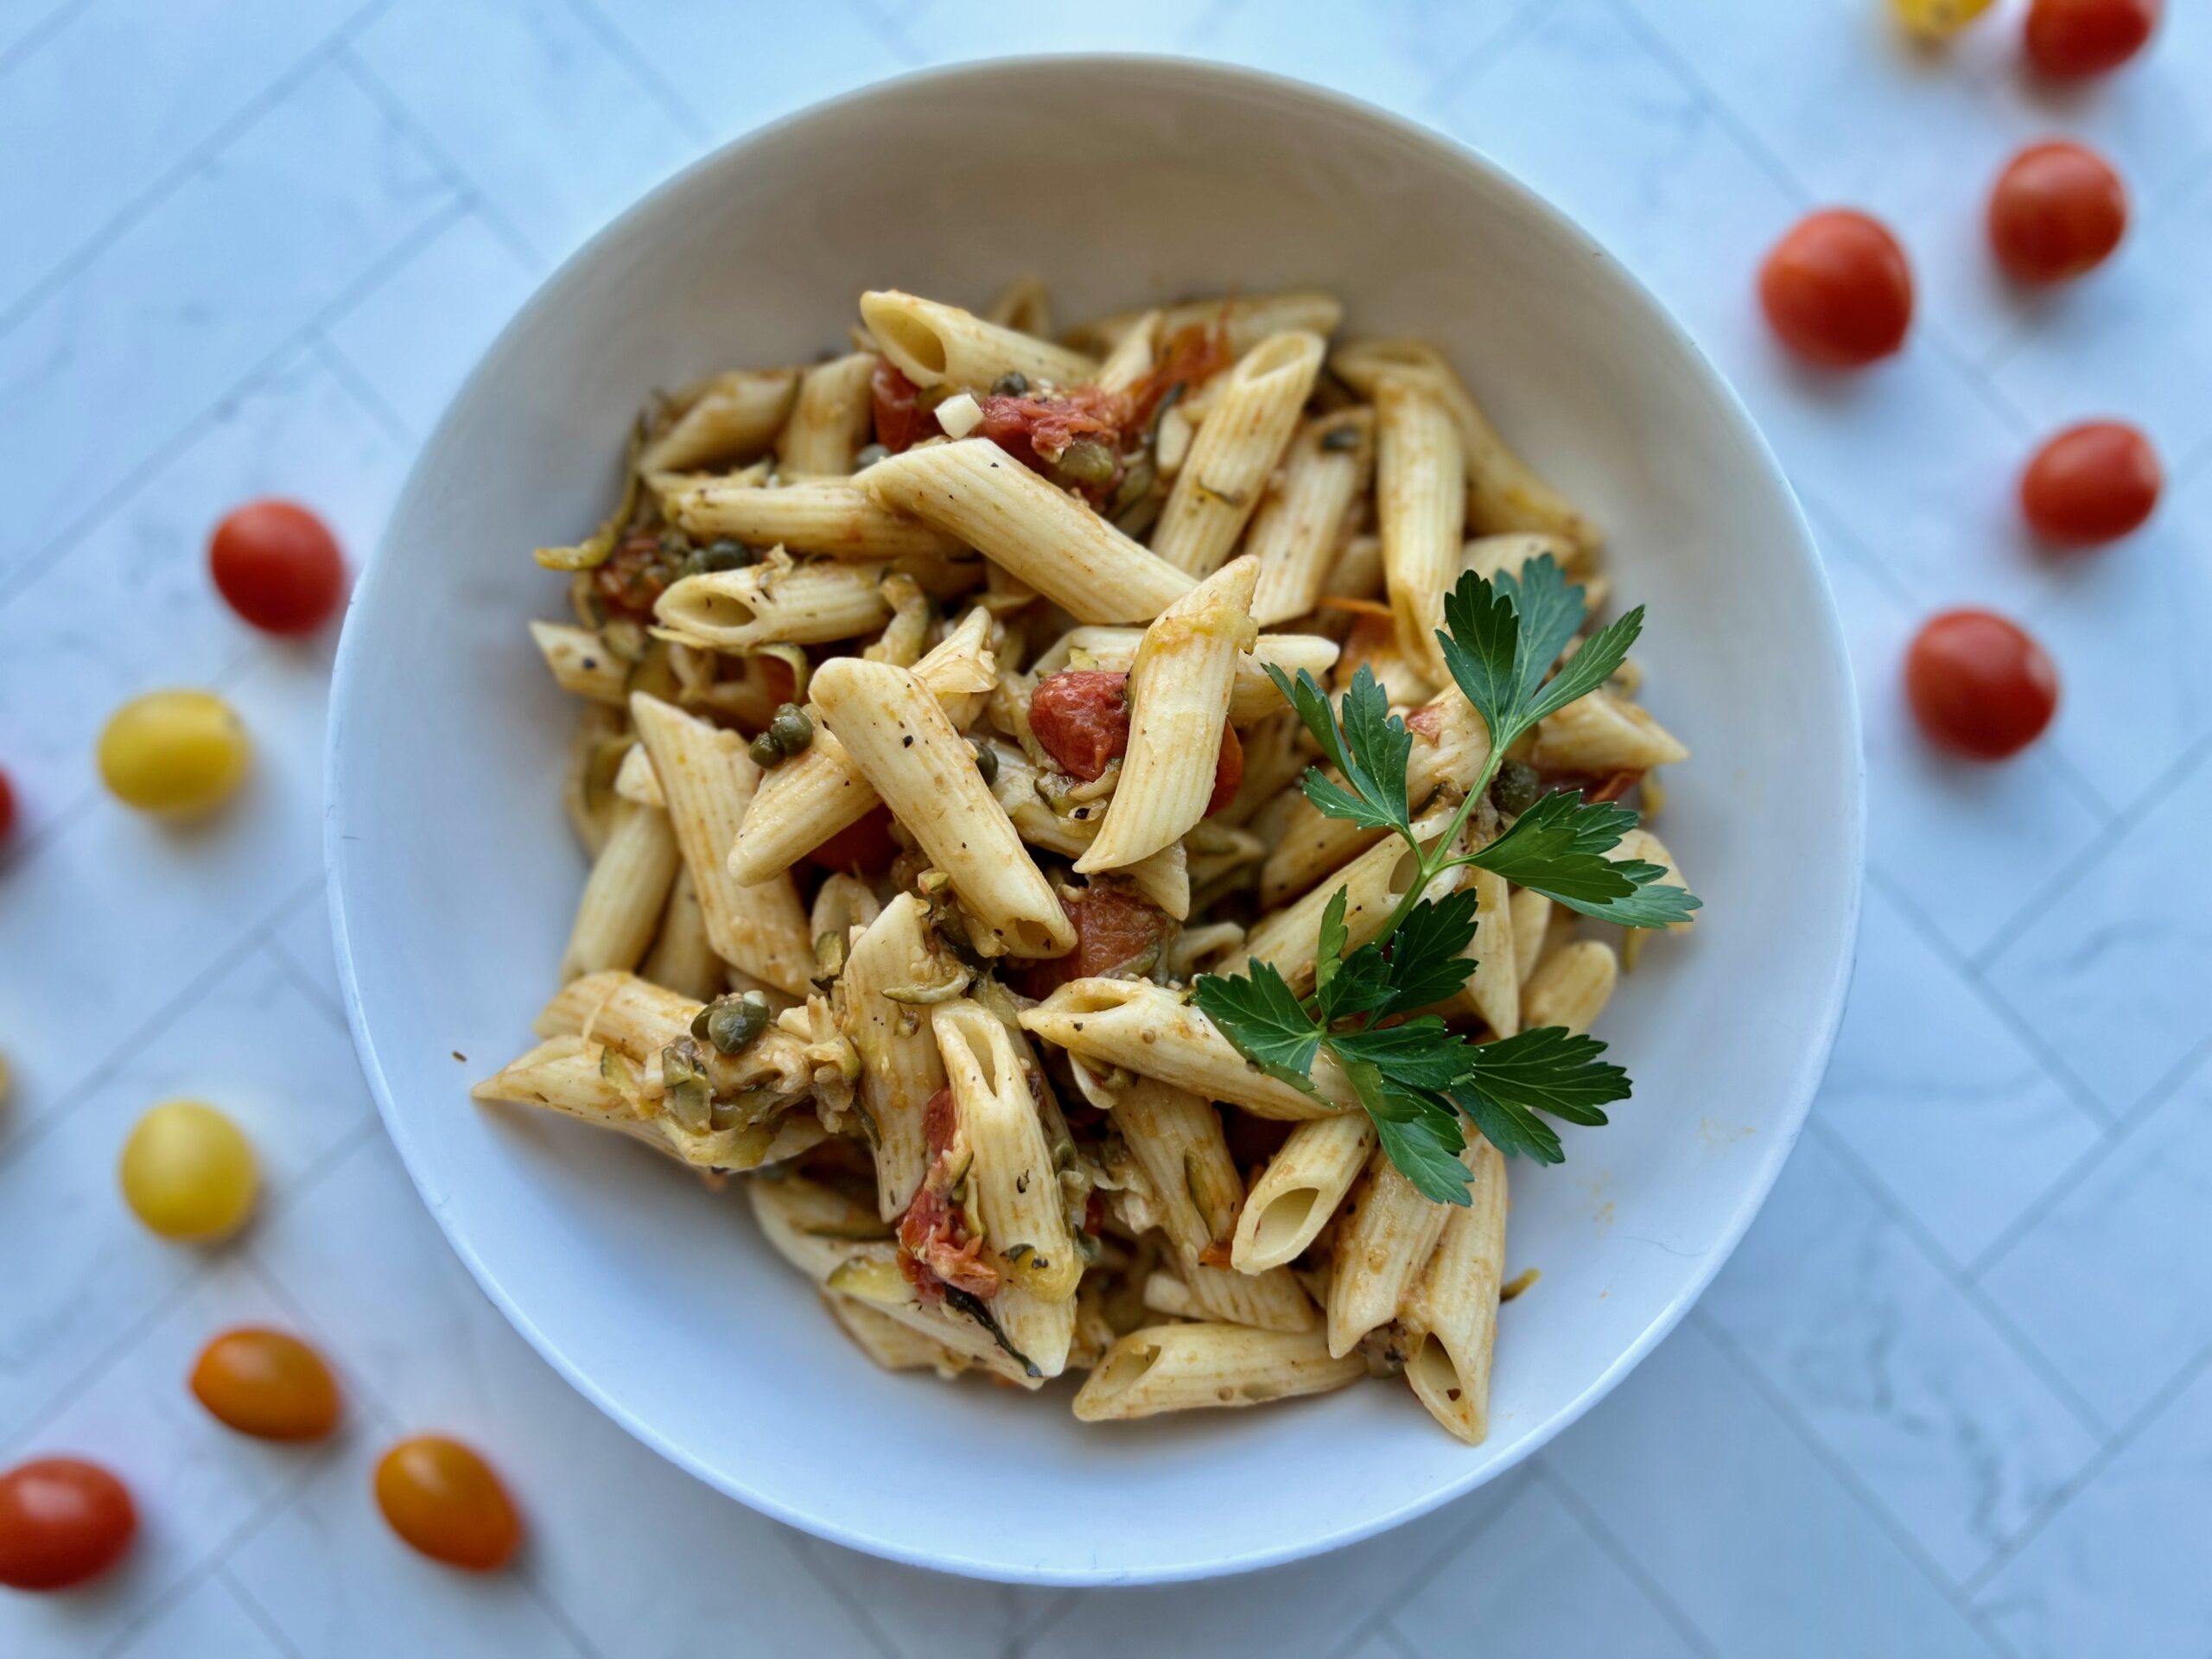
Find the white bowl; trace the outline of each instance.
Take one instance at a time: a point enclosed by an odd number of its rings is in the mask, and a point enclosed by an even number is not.
[[[683,1467],[758,1510],[843,1544],[938,1569],[1010,1580],[1080,1584],[1190,1579],[1286,1561],[1418,1516],[1524,1459],[1615,1385],[1691,1306],[1757,1211],[1799,1128],[1825,1062],[1846,985],[1861,869],[1861,758],[1845,650],[1810,537],[1776,464],[1735,397],[1654,300],[1582,232],[1491,166],[1417,127],[1304,86],[1194,63],[1097,58],[989,63],[871,88],[739,141],[658,190],[569,260],[493,346],[428,444],[347,619],[332,705],[327,846],[338,947],[359,1050],[387,1124],[429,1207],[480,1285],[538,1351],[612,1417]],[[1438,1430],[1402,1387],[1372,1384],[1277,1408],[1101,1427],[1077,1425],[1060,1389],[1039,1398],[876,1372],[823,1316],[812,1291],[755,1237],[743,1205],[643,1151],[578,1125],[469,1103],[465,1085],[528,1044],[585,869],[558,806],[568,700],[550,686],[522,623],[563,609],[561,582],[532,566],[531,546],[571,539],[611,501],[625,426],[647,391],[728,365],[781,364],[842,345],[861,289],[893,286],[973,304],[1033,269],[1065,319],[1160,297],[1314,284],[1346,299],[1346,332],[1423,334],[1449,352],[1515,442],[1610,530],[1618,592],[1651,608],[1643,646],[1649,704],[1697,753],[1669,775],[1665,835],[1707,905],[1694,938],[1656,940],[1603,1028],[1638,1085],[1609,1128],[1569,1133],[1563,1168],[1516,1167],[1510,1264],[1542,1275],[1502,1317],[1488,1443],[1470,1450]]]

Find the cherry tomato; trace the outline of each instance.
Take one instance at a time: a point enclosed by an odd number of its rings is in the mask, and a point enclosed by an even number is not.
[[[1900,23],[1911,33],[1930,39],[1942,39],[1955,34],[1988,10],[1994,0],[1891,0],[1891,11]]]
[[[872,372],[871,387],[875,439],[893,453],[899,453],[938,430],[931,411],[921,405],[918,388],[887,359],[879,359]]]
[[[2050,721],[2058,700],[2057,672],[2041,646],[2012,622],[1983,611],[1957,610],[1939,614],[1925,624],[1909,648],[1906,666],[1907,696],[1925,734],[1936,744],[1967,757],[1993,761],[2014,754],[2040,734]]]
[[[0,1475],[0,1584],[27,1591],[58,1590],[77,1585],[105,1571],[124,1554],[137,1529],[136,1510],[127,1488],[114,1475],[97,1465],[71,1458],[48,1458],[28,1462]]]
[[[376,1497],[386,1521],[406,1543],[425,1555],[453,1566],[483,1573],[505,1566],[520,1543],[521,1520],[496,1472],[472,1449],[453,1440],[433,1434],[404,1440],[393,1446],[380,1461],[373,1476]]]
[[[125,1200],[142,1223],[162,1237],[211,1240],[231,1233],[245,1221],[253,1205],[257,1185],[257,1164],[250,1141],[226,1115],[205,1103],[179,1099],[155,1106],[141,1118],[124,1143],[118,1171]]]
[[[1996,257],[2013,278],[2028,283],[2051,283],[2078,276],[2102,263],[2120,243],[2129,218],[2126,190],[2118,174],[2100,155],[2079,144],[2060,142],[2030,146],[2013,158],[1997,180],[1988,207],[1988,232]]]
[[[2020,482],[2022,506],[2029,523],[2041,537],[2061,544],[2088,545],[2107,542],[2133,532],[2149,518],[2161,493],[2162,476],[2158,458],[2148,438],[2136,428],[2119,422],[2093,422],[2072,427],[2048,441],[2030,462]]]
[[[245,730],[230,707],[213,693],[182,690],[150,692],[127,702],[110,718],[98,745],[98,762],[105,784],[124,804],[151,812],[188,816],[210,810],[232,795],[247,769],[250,748]]]
[[[334,1378],[317,1351],[296,1337],[270,1328],[245,1327],[219,1334],[202,1351],[188,1379],[192,1392],[213,1416],[235,1431],[270,1440],[320,1440],[334,1427],[340,1412],[340,1398]]]
[[[16,819],[16,804],[12,786],[4,771],[0,771],[0,844],[3,844],[12,832]]]
[[[340,603],[346,587],[345,563],[334,535],[320,518],[303,506],[282,499],[254,501],[234,510],[215,528],[208,556],[213,582],[226,601],[241,618],[257,628],[279,634],[302,634],[318,629]]]
[[[828,838],[807,855],[810,861],[819,868],[835,872],[876,874],[887,868],[900,849],[891,834],[892,817],[887,809],[879,805],[849,826]]]
[[[1025,994],[1041,1000],[1063,984],[1084,977],[1109,975],[1124,968],[1142,974],[1153,967],[1171,925],[1165,913],[1135,893],[1115,886],[1092,886],[1063,897],[1063,907],[1077,934],[1075,949],[1062,957],[1032,961],[1018,970]]]
[[[2038,72],[2055,78],[2086,77],[2109,72],[2134,56],[2148,41],[2159,19],[2162,0],[2033,0],[2026,20],[2025,41],[2028,55]]]
[[[1769,321],[1786,346],[1811,362],[1833,368],[1861,367],[1898,351],[1906,335],[1913,309],[1911,273],[1902,249],[1886,228],[1866,213],[1832,208],[1810,214],[1787,233],[1770,252],[1760,273],[1760,295]]]

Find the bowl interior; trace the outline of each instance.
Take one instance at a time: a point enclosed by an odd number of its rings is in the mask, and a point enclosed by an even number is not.
[[[1857,899],[1860,811],[1857,735],[1842,647],[1819,567],[1786,486],[1730,394],[1646,294],[1569,224],[1483,163],[1386,118],[1303,87],[1189,64],[1091,60],[990,66],[892,85],[810,113],[725,150],[655,194],[575,258],[505,333],[432,438],[348,620],[334,707],[329,845],[340,948],[362,1056],[393,1135],[434,1212],[483,1286],[548,1357],[631,1430],[723,1491],[826,1537],[920,1564],[1001,1578],[1097,1583],[1195,1576],[1293,1558],[1405,1520],[1511,1465],[1600,1395],[1688,1307],[1750,1219],[1802,1122],[1838,1013]],[[1516,1167],[1510,1268],[1542,1274],[1503,1315],[1489,1443],[1470,1450],[1437,1431],[1404,1389],[1371,1386],[1279,1408],[1103,1429],[1076,1425],[1060,1393],[1040,1399],[877,1373],[825,1319],[810,1290],[753,1236],[744,1208],[631,1145],[569,1123],[469,1104],[465,1085],[523,1047],[559,955],[584,867],[558,806],[568,701],[550,686],[521,625],[563,610],[561,580],[534,569],[530,547],[572,538],[607,509],[626,423],[648,391],[728,365],[780,364],[842,346],[861,288],[892,285],[975,305],[1027,270],[1045,276],[1062,319],[1160,297],[1313,284],[1345,297],[1348,333],[1420,334],[1445,347],[1515,442],[1610,529],[1618,593],[1648,606],[1648,702],[1697,753],[1670,778],[1664,834],[1708,906],[1694,938],[1656,943],[1603,1027],[1638,1084],[1608,1129],[1570,1133],[1564,1168]]]

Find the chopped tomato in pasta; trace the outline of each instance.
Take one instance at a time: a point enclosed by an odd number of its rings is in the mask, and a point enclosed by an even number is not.
[[[982,1257],[983,1240],[968,1235],[964,1216],[951,1197],[952,1189],[965,1174],[957,1145],[957,1121],[950,1087],[937,1091],[925,1108],[924,1129],[931,1159],[929,1168],[899,1228],[899,1267],[925,1305],[942,1302],[947,1284],[988,1300],[1001,1287],[998,1268]]]
[[[1154,966],[1172,925],[1165,913],[1132,892],[1116,885],[1095,884],[1079,892],[1063,894],[1062,904],[1077,937],[1074,949],[1062,957],[1038,960],[1027,967],[1020,987],[1028,995],[1042,999],[1064,984],[1077,979],[1129,972],[1142,974]]]

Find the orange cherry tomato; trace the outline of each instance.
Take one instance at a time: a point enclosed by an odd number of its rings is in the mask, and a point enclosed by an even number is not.
[[[201,1352],[188,1379],[192,1392],[214,1417],[237,1432],[273,1440],[318,1440],[334,1429],[341,1411],[339,1390],[329,1369],[315,1349],[293,1336],[271,1329],[247,1327],[230,1331],[213,1338]]]
[[[97,1465],[71,1458],[48,1458],[25,1463],[0,1475],[0,1583],[23,1591],[61,1590],[99,1575],[122,1557],[136,1532],[136,1509],[127,1488],[111,1473]]]
[[[2147,42],[2160,19],[2161,0],[2033,0],[2026,20],[2025,43],[2030,60],[2040,73],[2055,78],[2076,78],[2107,73],[2133,57]]]
[[[282,499],[252,502],[234,510],[218,524],[210,543],[210,570],[217,588],[231,607],[251,626],[275,634],[303,634],[318,629],[341,601],[346,588],[345,563],[335,537],[320,518],[305,507]]]
[[[403,1440],[386,1452],[375,1471],[374,1485],[378,1503],[388,1523],[404,1542],[430,1558],[466,1569],[487,1573],[505,1565],[520,1544],[522,1521],[498,1476],[474,1450],[451,1439],[432,1435]]]
[[[2044,731],[2059,700],[2057,674],[2049,657],[2033,639],[2005,618],[1978,610],[1955,610],[1937,615],[1926,623],[1908,649],[1905,686],[1915,715],[1930,741],[1961,755],[1987,760],[2002,759],[2018,752]]]
[[[1860,367],[1897,352],[1906,336],[1913,309],[1913,282],[1904,251],[1888,229],[1869,215],[1852,210],[1831,209],[1813,213],[1789,231],[1770,253],[1760,273],[1760,296],[1768,320],[1786,346],[1811,362],[1831,368]]]
[[[2163,483],[2158,455],[2145,435],[2133,426],[2117,422],[2092,422],[2070,428],[2048,441],[2031,460],[2020,481],[2022,507],[2030,524],[2041,537],[2060,544],[2094,545],[2127,535],[2145,523],[2156,507]]]
[[[2079,276],[2102,263],[2121,242],[2129,217],[2126,187],[2115,170],[2098,154],[2077,143],[2056,142],[2031,146],[2017,155],[1999,176],[1988,207],[1988,232],[1997,258],[2012,276],[2021,282],[2047,283]]]

